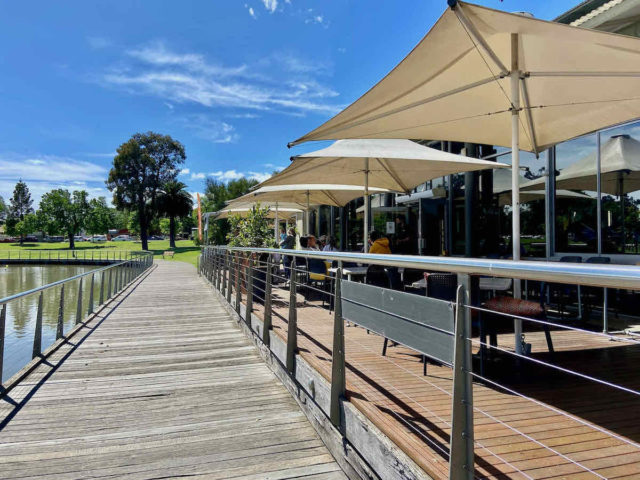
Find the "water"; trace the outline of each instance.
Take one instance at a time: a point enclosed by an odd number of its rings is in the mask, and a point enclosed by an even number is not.
[[[5,329],[5,347],[2,380],[4,382],[26,365],[32,358],[35,325],[39,293],[35,293],[7,303],[7,313]],[[92,266],[49,265],[0,265],[0,299],[5,297],[64,279],[97,268]],[[62,287],[58,286],[43,291],[43,304],[42,351],[50,346],[55,340],[58,317],[60,310],[60,298]],[[65,284],[63,317],[64,321],[64,332],[68,332],[74,326],[76,317],[79,279]],[[89,275],[83,279],[83,299],[82,311],[85,316],[88,308]],[[96,276],[94,287],[94,297],[97,303],[99,292],[99,284],[100,276]]]

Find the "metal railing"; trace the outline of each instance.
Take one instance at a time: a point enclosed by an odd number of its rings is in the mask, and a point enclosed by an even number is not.
[[[623,385],[554,361],[554,352],[550,332],[577,332],[581,335],[620,342],[633,347],[640,343],[636,338],[591,330],[548,317],[544,294],[540,293],[538,315],[527,315],[527,308],[535,309],[537,301],[517,301],[525,310],[491,308],[478,299],[478,284],[481,276],[501,277],[522,281],[634,290],[640,290],[640,268],[628,266],[497,260],[441,257],[427,257],[224,247],[204,247],[199,264],[199,271],[227,300],[250,327],[256,297],[262,304],[262,341],[269,347],[273,316],[274,281],[286,285],[289,291],[285,367],[294,376],[299,337],[297,292],[302,289],[321,294],[323,306],[308,304],[313,308],[324,308],[326,296],[329,309],[333,309],[333,334],[330,346],[332,367],[330,407],[326,413],[337,428],[341,428],[341,402],[345,401],[345,321],[353,323],[385,338],[382,355],[384,359],[388,340],[396,342],[422,354],[426,373],[427,358],[453,369],[451,389],[422,378],[429,386],[451,398],[451,415],[449,419],[435,414],[423,403],[414,399],[415,403],[452,431],[447,447],[436,443],[431,446],[449,460],[449,477],[453,479],[475,479],[474,452],[478,448],[525,478],[533,478],[525,468],[497,453],[474,437],[474,415],[478,415],[533,444],[577,469],[599,478],[606,478],[586,462],[525,431],[519,424],[500,419],[498,414],[473,402],[473,385],[483,385],[513,396],[618,442],[638,454],[640,445],[631,439],[538,399],[483,372],[486,350],[504,355],[518,366],[531,365],[633,397],[640,397],[640,393],[633,384]],[[457,277],[451,299],[432,298],[342,279],[346,262],[386,267],[450,273]],[[483,315],[492,315],[512,320],[516,333],[523,323],[543,329],[549,350],[548,357],[535,357],[525,347],[524,335],[514,338],[514,348],[499,346],[487,341],[482,332]],[[334,263],[327,269],[322,289],[312,282],[310,262],[320,260]],[[480,336],[474,336],[472,318],[480,318]],[[393,389],[410,399],[412,394],[390,384]],[[480,368],[474,367],[474,357],[480,360]],[[509,299],[510,291],[505,296],[496,298]],[[283,261],[284,271],[278,266]]]
[[[18,249],[6,249],[4,250],[0,248],[0,261],[5,260],[49,261],[114,261],[112,262],[131,260],[146,252],[123,250],[115,250],[98,248],[80,249],[28,249],[24,248]]]
[[[123,253],[123,260],[115,259],[111,255],[112,264],[76,275],[0,299],[0,392],[5,393],[70,336],[103,305],[114,297],[153,265],[153,256],[151,252],[140,251]],[[31,343],[25,342],[31,332],[33,339]],[[27,344],[32,348],[24,348]]]

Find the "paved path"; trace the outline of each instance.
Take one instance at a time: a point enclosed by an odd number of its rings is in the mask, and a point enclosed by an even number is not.
[[[176,261],[163,262],[145,279],[122,294],[82,332],[50,358],[51,366],[41,366],[0,403],[0,478],[94,479],[105,478],[160,479],[182,477],[253,479],[342,479],[346,478],[290,395],[262,361],[254,349],[190,265]]]

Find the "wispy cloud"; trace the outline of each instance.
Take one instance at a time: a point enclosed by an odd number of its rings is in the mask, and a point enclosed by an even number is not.
[[[261,0],[264,5],[265,9],[269,11],[270,13],[274,13],[276,10],[278,6],[278,0]]]
[[[97,49],[103,49],[112,46],[113,42],[109,39],[104,37],[92,36],[88,37],[87,36],[87,41],[92,48]]]
[[[244,172],[240,172],[234,169],[228,170],[222,170],[210,173],[209,176],[214,178],[223,182],[227,182],[232,180],[236,180],[242,178],[254,179],[260,182],[264,181],[272,175],[272,172],[256,172],[252,171]]]
[[[179,175],[188,175],[190,173],[190,169],[189,168],[185,168],[180,170]]]
[[[244,4],[244,6],[248,11],[249,15],[254,19],[257,19],[257,16],[253,8],[246,4]]]
[[[172,104],[192,103],[208,107],[220,107],[258,111],[271,111],[295,115],[310,113],[335,114],[342,107],[334,103],[339,94],[329,86],[319,82],[315,77],[319,75],[327,75],[330,69],[326,65],[306,59],[300,59],[291,54],[283,55],[273,55],[270,60],[264,60],[253,65],[228,66],[209,61],[202,54],[190,52],[181,53],[173,51],[160,42],[125,51],[125,57],[134,63],[113,69],[99,76],[99,82],[105,86],[124,89],[132,94],[156,96]]]
[[[187,115],[180,118],[179,121],[184,127],[192,131],[195,136],[204,140],[214,143],[232,143],[238,140],[239,136],[236,132],[234,126],[228,123],[210,118],[207,115],[199,114]]]
[[[206,178],[206,174],[202,172],[193,172],[192,174],[191,172],[190,180],[201,180]]]

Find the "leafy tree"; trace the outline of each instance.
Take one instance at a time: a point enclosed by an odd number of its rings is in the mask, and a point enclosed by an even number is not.
[[[150,222],[158,214],[157,201],[162,185],[176,179],[179,168],[184,162],[186,157],[183,145],[170,137],[152,132],[142,134],[138,133],[133,135],[131,139],[118,147],[117,154],[113,161],[113,166],[109,173],[106,185],[114,194],[113,202],[117,209],[135,211],[137,215],[143,250],[148,250],[148,243],[147,239]]]
[[[224,208],[226,202],[243,195],[249,192],[252,187],[258,184],[257,180],[242,178],[230,181],[226,184],[217,180],[207,179],[205,185],[205,190],[203,202],[204,211],[211,212],[215,212]],[[223,219],[209,223],[208,238],[209,243],[218,244],[224,244],[230,228],[229,220]]]
[[[0,223],[4,222],[6,219],[7,211],[7,207],[3,197],[1,195],[0,197]]]
[[[158,205],[159,211],[165,215],[169,220],[170,248],[175,248],[175,231],[176,233],[175,222],[176,218],[186,217],[193,211],[193,200],[191,196],[186,190],[187,186],[183,183],[178,181],[169,181],[164,184],[158,198]]]
[[[23,219],[17,222],[15,226],[16,233],[21,236],[21,244],[23,238],[31,233],[36,232],[39,228],[39,220],[36,214],[32,213],[27,213],[29,214],[24,215]]]
[[[110,228],[114,228],[116,221],[115,211],[111,208],[108,207],[105,197],[98,197],[100,198],[90,200],[88,214],[86,218],[85,227],[88,233],[93,234],[106,234]]]
[[[230,230],[227,236],[228,245],[232,246],[265,248],[276,246],[271,227],[268,219],[269,207],[260,207],[260,204],[256,204],[248,213],[244,218],[239,215],[232,215],[230,218]]]
[[[27,214],[33,213],[32,202],[31,195],[27,186],[21,179],[16,185],[10,202],[6,224],[7,228],[7,232],[11,235],[20,234],[20,244],[24,243],[24,235],[19,232],[16,228],[18,222],[22,221]]]
[[[170,233],[170,222],[168,218],[161,218],[159,224],[160,232],[164,235],[169,235]]]
[[[55,226],[57,230],[67,235],[69,239],[69,249],[75,248],[74,236],[81,231],[85,224],[89,211],[89,204],[86,191],[74,191],[72,195],[68,190],[62,189],[55,189],[43,195],[40,205],[40,210],[48,221],[49,225]]]

